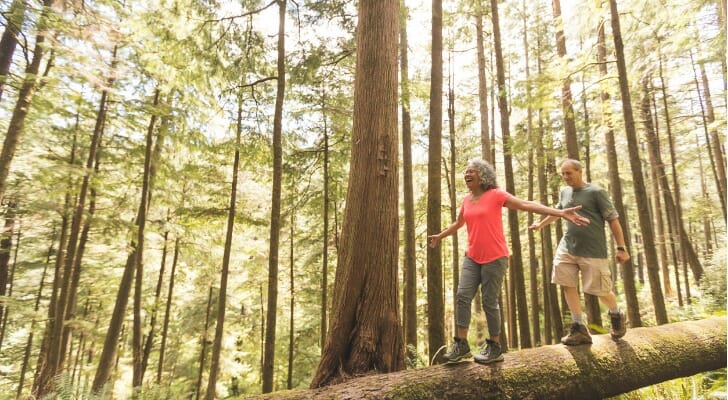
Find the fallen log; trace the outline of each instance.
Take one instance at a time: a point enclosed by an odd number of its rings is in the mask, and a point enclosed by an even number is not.
[[[569,347],[560,344],[506,353],[504,361],[486,366],[473,363],[464,363],[453,365],[439,365],[387,374],[369,375],[353,379],[341,384],[310,390],[281,391],[245,399],[274,400],[318,399],[337,400],[383,399],[439,400],[448,399],[466,400],[471,399],[598,399],[613,396],[669,380],[726,367],[726,317],[715,317],[708,319],[675,323],[654,327],[629,329],[622,339],[615,341],[608,335],[594,335],[594,344]]]

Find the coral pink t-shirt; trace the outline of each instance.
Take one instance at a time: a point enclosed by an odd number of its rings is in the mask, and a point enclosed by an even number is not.
[[[487,190],[474,204],[471,200],[472,194],[466,196],[462,203],[460,211],[466,223],[468,235],[468,245],[467,254],[475,263],[484,264],[509,255],[507,243],[503,232],[502,209],[507,199],[511,196],[508,192],[497,188]]]

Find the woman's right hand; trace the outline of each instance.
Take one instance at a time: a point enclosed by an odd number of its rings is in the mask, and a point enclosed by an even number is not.
[[[432,235],[428,236],[429,241],[428,246],[431,248],[436,248],[441,240],[439,234],[435,234],[437,235]]]

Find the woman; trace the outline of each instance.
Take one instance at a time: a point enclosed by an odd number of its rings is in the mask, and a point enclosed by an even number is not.
[[[471,315],[471,303],[479,284],[481,285],[482,301],[490,338],[486,340],[486,346],[474,357],[476,362],[486,364],[503,360],[502,350],[499,341],[501,322],[498,299],[506,269],[509,252],[502,226],[502,207],[565,218],[576,225],[583,226],[588,224],[589,220],[576,212],[581,206],[564,209],[551,208],[534,202],[520,199],[498,188],[493,167],[483,160],[476,159],[469,162],[464,177],[465,183],[470,192],[463,200],[457,220],[442,232],[427,237],[430,239],[429,247],[435,248],[444,237],[454,233],[465,224],[468,232],[468,247],[462,266],[458,289],[455,314],[456,324],[456,333],[450,349],[443,357],[450,363],[468,360],[472,357],[467,339]]]

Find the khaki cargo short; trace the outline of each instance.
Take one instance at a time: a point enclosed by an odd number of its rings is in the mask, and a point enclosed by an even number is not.
[[[574,256],[560,250],[558,250],[554,260],[554,266],[552,276],[552,283],[568,287],[578,287],[579,279],[579,271],[581,274],[582,288],[583,292],[597,296],[603,296],[609,294],[612,289],[612,279],[607,258],[591,258]]]

